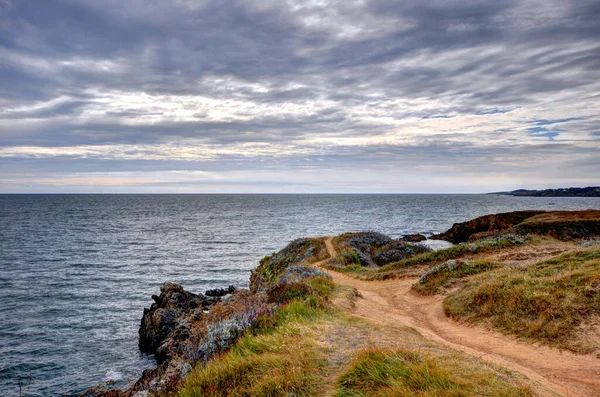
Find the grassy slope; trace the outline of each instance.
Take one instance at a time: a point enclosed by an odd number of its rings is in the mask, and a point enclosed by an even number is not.
[[[427,272],[426,280],[420,281],[413,285],[414,290],[426,295],[437,293],[457,279],[462,279],[477,274],[489,271],[504,266],[504,264],[487,261],[477,261],[473,262],[467,262],[462,266],[456,268],[434,267]]]
[[[446,314],[456,319],[464,319],[475,322],[483,323],[505,332],[576,352],[585,353],[592,351],[599,347],[596,342],[588,341],[576,335],[579,327],[584,321],[600,314],[600,248],[585,251],[569,253],[553,259],[521,268],[508,268],[498,269],[475,276],[459,291],[446,298],[444,308]]]
[[[203,366],[196,366],[179,390],[177,396],[322,396],[328,394],[339,396],[384,395],[416,395],[411,393],[398,394],[400,390],[417,391],[424,396],[478,396],[482,395],[507,396],[527,396],[532,394],[515,375],[499,370],[473,358],[456,353],[426,341],[412,330],[379,328],[329,305],[315,305],[310,298],[295,298],[277,313],[275,324],[260,329],[243,337],[233,349]],[[330,301],[354,299],[354,294],[342,287],[337,287]],[[329,294],[325,281],[321,279],[315,289],[321,291],[317,295]],[[416,359],[411,363],[393,358],[398,355],[408,354]],[[402,341],[402,350],[388,350],[390,345],[397,346]],[[391,376],[383,382],[381,368]],[[357,366],[367,370],[357,372]],[[378,365],[381,356],[384,362]],[[370,362],[364,362],[367,356]]]
[[[533,395],[529,388],[510,384],[492,370],[466,362],[459,357],[447,354],[425,354],[412,350],[371,348],[359,352],[346,372],[339,378],[334,397],[355,396],[386,396],[409,397],[416,396],[429,397],[452,396],[487,396],[524,397]]]

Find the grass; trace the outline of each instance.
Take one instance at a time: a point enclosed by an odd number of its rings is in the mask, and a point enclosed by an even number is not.
[[[448,266],[443,264],[439,266],[432,268],[421,277],[420,281],[413,285],[414,290],[426,295],[435,294],[456,280],[502,267],[505,264],[487,261],[464,262],[460,261],[456,266]]]
[[[326,362],[323,350],[319,348],[307,333],[305,324],[313,321],[329,312],[325,303],[335,288],[330,279],[320,277],[305,280],[308,290],[302,290],[303,294],[291,297],[288,303],[278,309],[272,317],[258,322],[251,332],[242,337],[230,351],[204,365],[197,365],[180,387],[176,395],[181,397],[204,396],[210,397],[225,396],[311,396],[317,394],[320,380],[318,374]]]
[[[353,266],[361,266],[359,258],[357,254],[353,249],[349,248],[343,248],[338,251],[337,256],[331,260],[338,266],[344,267]]]
[[[484,365],[467,362],[452,355],[440,355],[424,354],[413,350],[403,349],[396,350],[375,348],[360,351],[347,371],[339,378],[333,396],[338,397],[389,396],[405,397],[414,396],[428,397],[459,396],[501,396],[512,397],[533,395],[530,389],[516,385],[503,379]]]
[[[204,366],[195,368],[182,386],[177,395],[182,397],[203,396],[209,397],[224,396],[311,396],[318,393],[319,380],[318,373],[325,363],[325,356],[311,340],[304,335],[298,326],[288,323],[270,334],[244,336],[231,351]]]
[[[520,385],[520,381],[512,374],[495,369],[473,358],[427,343],[420,339],[412,342],[414,348],[390,349],[374,347],[363,351],[364,343],[396,343],[400,340],[409,341],[419,335],[408,329],[404,330],[379,328],[363,320],[328,305],[329,301],[347,300],[350,307],[356,296],[356,291],[340,286],[334,286],[330,279],[318,277],[306,280],[314,294],[294,298],[275,312],[273,319],[243,336],[233,348],[204,365],[195,366],[173,395],[181,397],[268,396],[323,396],[330,392],[335,396],[466,396],[531,396],[530,390]]]
[[[522,268],[513,269],[509,268],[500,269],[473,277],[460,291],[447,297],[444,302],[444,312],[453,318],[486,324],[504,332],[552,346],[580,353],[588,353],[594,350],[597,346],[577,336],[578,327],[593,316],[600,316],[600,249],[565,254],[556,258]]]

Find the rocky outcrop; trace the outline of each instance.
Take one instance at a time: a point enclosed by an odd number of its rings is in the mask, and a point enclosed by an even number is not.
[[[587,210],[585,211],[553,211],[538,215],[527,219],[523,222],[511,228],[510,232],[517,234],[531,234],[546,235],[561,240],[571,240],[585,238],[592,238],[596,236],[600,236],[600,210]]]
[[[429,238],[449,241],[453,243],[472,242],[479,239],[499,236],[510,233],[521,235],[532,234],[549,236],[563,240],[570,240],[582,238],[587,238],[600,235],[600,210],[586,210],[584,211],[521,211],[482,216],[466,222],[454,224],[451,229],[443,233],[432,236]]]
[[[142,352],[154,355],[158,350],[157,358],[160,362],[168,356],[166,347],[161,349],[161,345],[169,338],[173,339],[176,330],[180,339],[186,338],[188,333],[181,320],[190,318],[199,319],[203,313],[219,301],[217,297],[208,297],[201,294],[197,295],[184,290],[180,284],[164,283],[160,290],[160,296],[152,295],[154,302],[149,309],[145,307],[139,330],[139,347]]]
[[[212,289],[205,291],[205,295],[211,297],[221,297],[230,294],[234,293],[236,289],[235,287],[230,285],[228,288],[222,288]]]
[[[375,232],[359,232],[357,233],[350,233],[340,236],[338,242],[340,252],[351,250],[361,265],[369,267],[379,267],[413,256],[418,253],[430,250],[422,245],[412,245],[401,239],[395,240],[383,234]]]
[[[452,228],[445,232],[431,236],[430,239],[435,239],[448,241],[456,244],[468,241],[470,236],[477,233],[508,229],[536,215],[544,213],[546,211],[519,211],[513,212],[488,215],[476,218],[466,222],[459,223],[455,223]]]
[[[406,235],[403,235],[401,239],[402,241],[409,242],[419,242],[424,241],[427,239],[424,235],[420,234],[410,234]]]

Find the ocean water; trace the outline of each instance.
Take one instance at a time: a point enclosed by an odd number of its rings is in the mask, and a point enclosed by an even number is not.
[[[186,289],[195,292],[228,285],[247,286],[250,271],[262,256],[280,249],[296,237],[332,235],[350,231],[374,230],[396,237],[408,233],[436,233],[448,229],[452,224],[485,214],[527,209],[600,209],[600,198],[540,198],[481,195],[0,195],[0,396],[19,395],[19,380],[30,396],[74,395],[109,379],[124,387],[155,363],[153,358],[139,353],[137,332],[143,309],[152,303],[151,297],[165,281],[182,283]]]

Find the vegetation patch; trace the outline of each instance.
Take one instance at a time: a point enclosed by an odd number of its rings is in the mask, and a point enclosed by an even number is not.
[[[383,272],[396,269],[418,265],[441,263],[448,260],[460,258],[467,255],[485,252],[489,252],[500,249],[536,242],[535,238],[529,235],[522,236],[520,235],[508,234],[498,237],[482,239],[472,243],[456,245],[448,248],[421,254],[414,257],[393,263],[383,267],[379,271]]]
[[[298,265],[308,265],[324,259],[328,257],[326,246],[322,239],[314,238],[301,238],[293,241],[280,251],[261,259],[258,267],[252,271],[250,278],[250,290],[253,292],[265,291],[271,286],[278,283],[279,278],[288,267]]]
[[[463,260],[449,260],[441,264],[432,268],[423,274],[420,279],[412,288],[417,291],[423,294],[435,294],[454,280],[489,271],[504,266],[504,264],[485,261],[480,261],[470,262]]]
[[[444,311],[452,318],[484,323],[502,331],[550,345],[580,353],[592,352],[597,346],[598,341],[587,341],[577,337],[577,329],[586,319],[600,315],[600,249],[571,253],[540,263],[521,268],[505,268],[475,276],[458,292],[447,297],[444,302]]]
[[[420,396],[424,397],[453,396],[501,396],[512,397],[533,395],[530,389],[512,384],[482,365],[469,365],[465,362],[449,355],[438,356],[428,355],[405,349],[395,350],[373,348],[359,352],[349,369],[338,379],[337,388],[333,395],[337,397],[382,396]]]
[[[419,253],[431,251],[428,247],[421,245],[411,244],[401,240],[395,240],[385,235],[375,232],[359,232],[357,233],[348,233],[338,236],[333,239],[333,244],[338,254],[331,262],[330,266],[335,267],[361,266],[370,267],[378,267],[407,258],[412,257]]]

